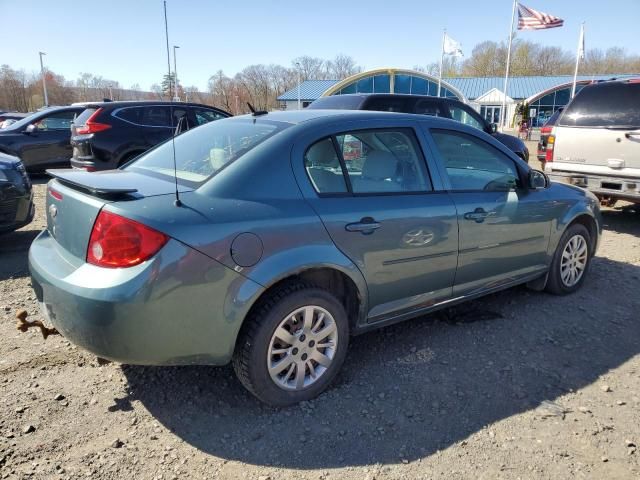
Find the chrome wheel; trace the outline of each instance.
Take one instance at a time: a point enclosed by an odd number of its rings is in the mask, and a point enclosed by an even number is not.
[[[272,336],[267,355],[267,363],[270,376],[276,385],[285,390],[301,390],[315,383],[329,368],[334,358],[338,342],[338,332],[336,323],[332,315],[322,307],[316,306],[305,306],[294,311],[285,317],[278,326]]]
[[[586,239],[583,236],[578,234],[570,238],[563,251],[560,267],[561,278],[563,283],[566,287],[572,287],[578,283],[584,274],[588,260],[588,248]]]

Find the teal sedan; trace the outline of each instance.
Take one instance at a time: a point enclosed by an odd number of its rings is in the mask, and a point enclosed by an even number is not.
[[[310,110],[293,112],[263,113],[225,119],[193,129],[149,151],[121,169],[96,173],[55,169],[47,191],[47,227],[33,243],[28,254],[33,286],[45,316],[68,340],[101,357],[124,363],[151,365],[232,364],[241,383],[260,400],[280,407],[315,397],[328,387],[344,363],[350,336],[424,314],[520,284],[557,294],[571,294],[584,283],[602,231],[599,203],[592,194],[576,187],[551,182],[490,136],[458,122],[439,118],[383,112]]]

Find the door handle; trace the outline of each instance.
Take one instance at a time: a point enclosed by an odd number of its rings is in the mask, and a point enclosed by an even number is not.
[[[380,228],[381,224],[370,217],[364,217],[358,222],[350,223],[345,226],[345,229],[350,232],[359,232],[366,235],[371,234],[376,230]]]
[[[640,137],[640,132],[628,132],[624,134],[627,139],[631,139],[633,137],[635,138]]]
[[[487,212],[482,208],[477,208],[472,212],[468,212],[463,215],[466,220],[472,220],[478,223],[482,223],[488,217],[492,217],[496,215],[496,211]]]

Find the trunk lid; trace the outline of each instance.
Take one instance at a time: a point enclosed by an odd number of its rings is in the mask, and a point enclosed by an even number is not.
[[[86,256],[88,243],[96,217],[105,204],[117,201],[136,202],[148,197],[175,194],[175,183],[134,172],[115,170],[92,173],[70,169],[51,170],[47,172],[55,178],[48,183],[46,201],[47,229],[60,246],[74,257],[84,260]],[[178,185],[180,193],[192,191],[192,188]]]

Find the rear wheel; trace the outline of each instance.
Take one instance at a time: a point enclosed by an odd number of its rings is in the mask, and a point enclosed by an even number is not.
[[[579,289],[584,281],[589,268],[592,254],[591,239],[590,235],[586,227],[580,224],[573,224],[563,234],[556,250],[549,274],[546,290],[557,295],[572,293]]]
[[[339,371],[346,355],[349,333],[347,316],[343,306],[330,292],[304,284],[293,284],[278,289],[267,297],[246,322],[241,332],[234,355],[233,364],[236,374],[243,385],[259,399],[273,406],[286,406],[314,398],[328,387]]]

